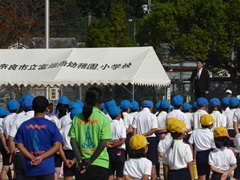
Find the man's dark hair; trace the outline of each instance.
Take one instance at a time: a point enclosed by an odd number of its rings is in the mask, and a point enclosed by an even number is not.
[[[38,96],[34,98],[32,107],[35,112],[38,112],[43,113],[49,105],[49,103],[47,99],[45,98],[47,97],[42,96]]]
[[[202,65],[204,63],[202,62],[204,61],[200,60],[195,61],[198,63],[199,61]]]

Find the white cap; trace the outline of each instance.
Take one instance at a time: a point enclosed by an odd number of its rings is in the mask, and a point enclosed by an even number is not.
[[[226,93],[232,94],[232,91],[229,89],[227,89],[225,93],[228,94]]]
[[[235,96],[240,100],[240,95]]]

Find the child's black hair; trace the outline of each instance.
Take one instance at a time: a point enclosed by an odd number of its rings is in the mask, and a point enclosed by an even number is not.
[[[97,103],[101,104],[102,100],[103,93],[102,92],[99,88],[96,87],[92,87],[88,89],[85,96],[85,101],[82,113],[84,117],[84,121],[87,122],[88,122],[88,119],[92,113],[93,106],[97,105],[95,104]]]
[[[59,110],[58,118],[60,119],[62,117],[66,115],[66,114],[69,110],[69,105],[65,104],[58,104],[56,108],[57,109]]]
[[[177,133],[179,132],[172,133],[171,131],[171,135],[173,139],[176,139],[180,137],[180,135],[181,137],[183,133]]]
[[[32,108],[35,112],[38,112],[43,113],[45,111],[49,104],[48,99],[47,101],[46,97],[42,96],[38,96],[36,97],[35,97],[33,101]]]
[[[203,129],[204,128],[209,128],[210,125],[204,126],[205,125],[201,125]]]
[[[216,137],[218,138],[214,138],[215,144],[218,149],[222,148],[223,147],[230,147],[231,146],[231,142],[229,138],[227,137]]]
[[[130,150],[129,155],[130,158],[137,158],[146,157],[145,150],[146,149],[142,148],[138,150]]]

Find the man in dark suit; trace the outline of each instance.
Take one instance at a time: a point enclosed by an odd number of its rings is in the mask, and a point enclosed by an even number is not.
[[[203,61],[199,60],[197,62],[197,68],[192,71],[192,74],[190,80],[193,84],[192,84],[194,89],[195,101],[200,97],[205,97],[209,92],[209,87],[210,81],[209,74],[207,70],[203,68]]]

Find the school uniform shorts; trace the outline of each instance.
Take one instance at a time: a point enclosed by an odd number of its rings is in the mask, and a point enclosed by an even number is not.
[[[209,167],[208,161],[209,153],[213,150],[211,149],[203,151],[198,151],[196,157],[196,161],[198,174],[199,176],[206,175],[208,178],[210,174],[210,165]]]
[[[116,170],[116,176],[119,177],[123,177],[123,170],[124,164],[126,160],[125,150],[123,149],[113,148],[109,148],[108,151],[110,163],[109,166],[109,175],[114,175],[114,174]]]
[[[158,152],[157,148],[158,146],[158,141],[156,137],[147,137],[148,143],[149,141],[148,147],[148,151],[146,155],[147,155],[147,159],[149,159],[152,163],[154,165],[158,164]]]
[[[63,170],[64,176],[75,176],[76,170],[76,164],[74,164],[70,167],[72,168],[68,168],[64,163]],[[75,156],[73,151],[69,150],[64,150],[64,151],[66,158],[70,160],[74,159]]]

